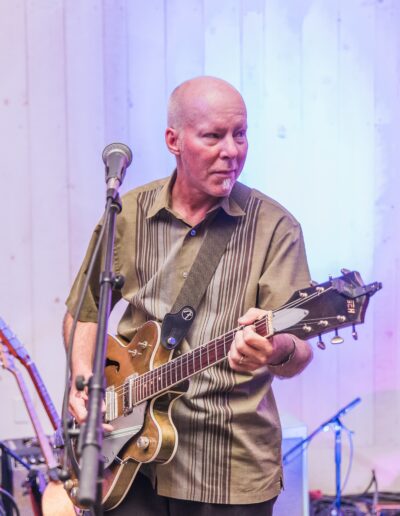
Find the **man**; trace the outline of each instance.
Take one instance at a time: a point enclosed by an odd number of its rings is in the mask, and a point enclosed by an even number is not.
[[[182,351],[198,346],[240,325],[245,329],[237,332],[227,360],[191,378],[189,391],[174,404],[173,417],[179,436],[178,451],[171,462],[145,471],[159,495],[145,476],[139,476],[123,503],[111,513],[120,514],[179,515],[189,513],[196,515],[232,514],[249,515],[272,514],[272,506],[282,487],[280,423],[271,387],[273,376],[290,377],[300,372],[311,359],[311,349],[308,343],[288,334],[281,334],[268,339],[256,334],[253,322],[268,310],[280,307],[295,290],[309,285],[309,277],[300,225],[283,207],[256,190],[252,190],[243,210],[231,193],[244,165],[248,148],[246,107],[239,92],[225,81],[211,77],[200,77],[185,82],[172,92],[168,109],[168,125],[165,136],[167,146],[176,158],[176,171],[169,179],[159,180],[129,192],[123,199],[123,209],[117,220],[114,272],[123,274],[126,279],[121,295],[130,303],[118,327],[119,334],[129,340],[141,324],[150,319],[161,321],[169,311],[183,284],[207,231],[212,231],[214,219],[221,210],[238,222],[198,309],[196,317],[186,340],[181,345]],[[90,377],[97,318],[98,287],[94,278],[80,317],[74,348],[72,379],[81,374]],[[86,258],[67,302],[68,310],[65,320],[65,335],[69,334],[78,292],[86,269]],[[70,410],[80,422],[86,418],[85,396],[73,389],[70,400]]]

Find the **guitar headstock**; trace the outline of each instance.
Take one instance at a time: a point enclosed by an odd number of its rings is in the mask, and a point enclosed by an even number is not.
[[[29,354],[17,337],[11,330],[4,320],[0,316],[0,339],[7,348],[10,353],[24,364],[29,363],[30,359]]]
[[[8,350],[4,344],[2,339],[0,337],[0,363],[3,368],[15,374],[17,371],[14,358],[10,352]]]
[[[336,278],[330,278],[327,282],[297,291],[281,309],[274,313],[278,326],[284,318],[288,319],[285,312],[298,312],[298,316],[294,323],[286,326],[285,331],[294,334],[303,339],[307,339],[334,331],[335,335],[331,340],[333,344],[344,342],[338,334],[338,329],[353,325],[353,337],[358,338],[354,326],[363,323],[370,297],[383,287],[378,281],[365,286],[359,272],[342,270],[343,275]],[[322,350],[325,346],[320,337],[318,345]]]

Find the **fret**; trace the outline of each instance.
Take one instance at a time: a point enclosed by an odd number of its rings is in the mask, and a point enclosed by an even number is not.
[[[144,398],[143,381],[143,376],[141,376],[140,379],[140,384],[139,395],[141,400],[145,399]]]
[[[160,379],[161,385],[161,390],[164,390],[165,386],[165,376],[164,367],[161,367],[160,369],[160,373],[161,381]]]
[[[177,363],[173,362],[171,364],[171,375],[172,383],[173,385],[177,383],[178,381],[177,369],[176,364]]]
[[[209,350],[208,346],[203,346],[200,350],[200,362],[200,370],[205,368],[209,366]]]
[[[151,396],[155,395],[154,394],[154,380],[155,380],[153,371],[151,371],[148,373],[149,377],[149,382],[150,388],[149,388]]]
[[[171,364],[168,364],[167,371],[169,374],[169,385],[173,385],[172,374],[172,368],[173,364],[169,363]]]
[[[193,368],[191,372],[192,375],[196,373],[197,371],[196,367],[195,354],[195,349],[192,353],[192,368]]]
[[[161,374],[159,370],[157,370],[157,389],[159,392],[162,388],[162,381]]]

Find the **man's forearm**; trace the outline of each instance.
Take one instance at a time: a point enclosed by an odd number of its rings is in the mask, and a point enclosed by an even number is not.
[[[82,375],[87,379],[92,373],[92,368],[97,326],[97,324],[92,322],[78,322],[76,329],[73,348],[72,359],[72,369],[71,374],[74,379],[77,375]],[[63,328],[64,341],[67,349],[73,322],[73,318],[71,314],[67,312],[64,319]]]
[[[279,365],[274,366],[268,365],[271,372],[275,375],[284,378],[290,378],[302,372],[312,359],[313,354],[311,345],[306,341],[300,339],[294,335],[290,335],[293,342],[293,350],[291,350],[287,361]]]

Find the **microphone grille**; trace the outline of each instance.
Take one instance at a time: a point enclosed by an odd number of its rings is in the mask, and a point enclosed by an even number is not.
[[[126,166],[127,167],[131,164],[132,158],[132,152],[130,148],[126,145],[122,143],[111,143],[104,148],[102,155],[103,162],[107,165],[107,161],[109,156],[112,154],[116,153],[120,153],[124,155],[127,161]]]

